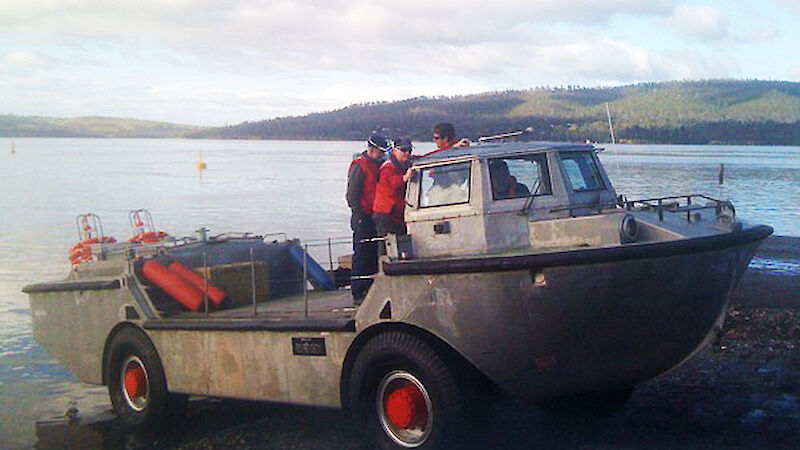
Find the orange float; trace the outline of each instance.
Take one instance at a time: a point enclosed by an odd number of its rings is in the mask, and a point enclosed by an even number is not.
[[[86,239],[74,245],[69,252],[69,258],[73,267],[76,267],[83,263],[92,261],[94,259],[91,246],[94,244],[110,243],[114,243],[117,241],[112,237],[95,237]]]
[[[143,264],[143,273],[145,277],[190,310],[196,312],[200,310],[204,303],[204,294],[184,277],[175,272],[170,270],[159,262],[155,260],[149,260]]]
[[[135,243],[156,243],[170,236],[166,233],[161,231],[149,231],[147,232],[142,232],[132,237],[128,242]]]
[[[168,269],[183,277],[202,292],[205,289],[209,299],[216,308],[220,307],[227,294],[223,290],[216,287],[207,282],[205,278],[201,276],[189,268],[178,262],[172,262],[168,267]]]

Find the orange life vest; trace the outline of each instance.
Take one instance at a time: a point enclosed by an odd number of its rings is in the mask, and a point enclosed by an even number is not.
[[[387,160],[381,165],[379,175],[379,180],[377,184],[375,198],[372,210],[376,213],[390,215],[393,222],[400,224],[404,222],[403,213],[404,215],[406,183],[403,179],[405,172],[393,164],[391,160]]]
[[[348,173],[353,169],[354,165],[359,165],[365,177],[360,198],[360,204],[364,213],[371,216],[373,209],[373,205],[376,194],[376,187],[378,180],[379,165],[370,161],[363,154],[356,159],[352,161]]]

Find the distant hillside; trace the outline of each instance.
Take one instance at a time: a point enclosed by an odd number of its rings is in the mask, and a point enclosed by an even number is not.
[[[777,81],[737,80],[696,81],[651,83],[607,88],[586,88],[575,86],[486,93],[476,95],[433,98],[423,97],[393,102],[359,104],[328,112],[254,122],[221,128],[211,128],[192,133],[192,137],[259,139],[362,139],[376,129],[390,135],[405,135],[417,140],[429,140],[432,124],[445,120],[455,124],[459,135],[474,137],[533,126],[535,139],[570,141],[609,141],[609,136],[605,105],[606,101],[612,113],[617,140],[633,142],[666,143],[708,143],[800,145],[800,83]]]
[[[186,137],[187,133],[203,130],[201,127],[125,118],[99,117],[54,118],[27,116],[0,115],[0,136],[15,137],[93,137],[116,138],[175,138]]]

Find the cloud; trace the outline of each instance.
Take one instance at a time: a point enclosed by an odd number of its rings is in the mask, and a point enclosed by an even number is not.
[[[332,109],[353,103],[428,95],[470,94],[489,90],[565,84],[593,85],[726,76],[736,68],[732,61],[702,47],[680,50],[647,48],[634,34],[608,33],[615,23],[629,22],[657,25],[669,24],[694,39],[712,41],[726,38],[728,20],[714,8],[679,5],[678,0],[511,0],[500,3],[481,0],[408,0],[401,2],[356,0],[229,0],[139,0],[130,3],[113,0],[29,0],[25,2],[0,2],[0,99],[16,113],[64,115],[118,115],[203,124],[221,124]],[[27,77],[11,70],[27,68]]]
[[[45,66],[46,64],[45,60],[39,56],[31,52],[25,51],[15,51],[4,54],[3,62],[9,66],[27,68],[36,68]]]
[[[569,82],[586,85],[607,84],[623,84],[636,82],[681,79],[692,79],[725,76],[735,70],[735,64],[721,56],[709,56],[703,53],[685,50],[657,52],[633,45],[628,42],[607,38],[592,40],[584,40],[531,48],[522,60],[530,61],[529,65],[517,67],[517,83],[524,83],[522,73],[534,74],[547,80],[549,84],[564,84],[564,73],[569,73]]]
[[[749,30],[747,30],[736,36],[736,41],[739,43],[764,43],[777,40],[782,35],[775,26],[760,24]]]
[[[772,0],[772,2],[789,10],[797,14],[800,14],[800,4],[795,0]]]
[[[727,18],[718,10],[712,7],[695,5],[679,5],[674,10],[673,14],[667,21],[668,25],[677,31],[694,39],[704,41],[717,41],[729,37],[729,26]]]
[[[800,81],[800,65],[796,65],[790,69],[787,75],[789,80],[796,81]]]
[[[669,0],[640,1],[636,0],[511,0],[500,4],[481,0],[447,0],[436,2],[424,0],[393,1],[297,0],[275,0],[271,1],[233,0],[226,2],[207,0],[190,0],[121,2],[109,0],[27,0],[24,8],[9,2],[0,7],[0,28],[10,32],[33,35],[38,39],[99,38],[141,41],[152,40],[181,51],[212,52],[233,56],[254,52],[287,54],[298,57],[323,53],[329,48],[356,52],[363,46],[405,45],[410,46],[433,42],[456,46],[513,39],[514,30],[519,27],[560,23],[600,24],[622,15],[667,16],[676,2]]]

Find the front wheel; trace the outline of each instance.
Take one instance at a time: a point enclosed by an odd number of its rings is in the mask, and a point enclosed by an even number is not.
[[[140,331],[131,328],[127,328],[120,331],[113,339],[109,348],[109,357],[106,369],[109,394],[112,405],[118,417],[128,428],[146,428],[160,425],[168,405],[170,397],[168,393],[163,367],[155,349],[150,342]]]
[[[374,337],[362,348],[353,365],[349,390],[349,399],[359,422],[364,424],[367,440],[381,448],[388,449],[411,448],[458,448],[464,431],[464,388],[440,355],[421,339],[404,332],[387,332]]]

